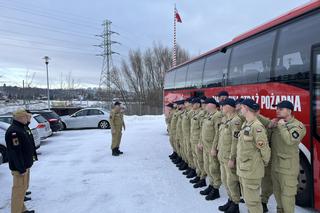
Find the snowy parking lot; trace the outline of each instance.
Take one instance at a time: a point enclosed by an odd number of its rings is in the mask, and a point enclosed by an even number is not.
[[[32,167],[30,189],[32,193],[32,200],[26,203],[27,207],[41,213],[140,213],[144,212],[153,213],[170,213],[219,212],[216,208],[227,200],[225,189],[221,190],[221,198],[215,201],[207,201],[199,193],[200,189],[194,189],[188,181],[172,163],[168,157],[171,152],[163,116],[125,117],[127,129],[123,134],[121,150],[125,153],[118,157],[112,157],[110,151],[111,137],[110,130],[100,130],[96,129],[64,131],[58,133],[44,141],[40,149],[39,161]],[[10,202],[12,178],[6,163],[0,166],[0,213],[10,213]],[[275,202],[272,197],[269,206],[270,212],[275,213]],[[296,207],[298,213],[312,212]],[[241,212],[247,212],[245,204],[241,204]]]

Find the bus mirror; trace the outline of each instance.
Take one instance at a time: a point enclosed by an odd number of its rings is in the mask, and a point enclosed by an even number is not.
[[[221,49],[220,52],[225,53],[227,52],[227,48],[225,47]]]

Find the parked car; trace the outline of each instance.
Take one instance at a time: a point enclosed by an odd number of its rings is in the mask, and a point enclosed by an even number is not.
[[[38,131],[41,139],[44,139],[52,135],[52,131],[50,127],[50,124],[42,115],[38,114],[33,114],[33,116],[34,120],[38,123],[37,126]]]
[[[2,162],[4,163],[8,161],[7,156],[7,151],[5,139],[5,134],[10,125],[10,124],[3,122],[0,121],[0,154],[2,158]],[[35,142],[36,148],[37,150],[40,146],[40,138],[37,129],[33,128],[32,131]]]
[[[109,112],[105,110],[98,108],[88,108],[77,111],[73,114],[69,116],[61,116],[61,118],[63,125],[64,129],[69,129],[88,128],[95,128],[108,129],[110,128],[109,117]]]
[[[40,114],[42,116],[49,122],[52,132],[56,132],[62,130],[63,126],[60,116],[55,112],[51,110],[31,110],[30,112],[33,114]]]
[[[37,126],[38,126],[37,121],[36,122],[34,118],[32,118],[29,127],[31,130],[34,138],[36,149],[40,148],[41,141]],[[12,122],[13,120],[13,119],[12,115],[8,114],[6,115],[0,115],[0,130],[3,130],[4,132],[3,134],[5,134],[5,132]],[[0,152],[1,152],[6,163],[6,154],[2,154],[4,153],[6,152],[6,147],[3,147],[0,143]],[[2,137],[0,134],[0,138]],[[5,141],[4,144],[5,146]],[[5,151],[2,150],[4,149]],[[4,135],[3,136],[4,139]]]

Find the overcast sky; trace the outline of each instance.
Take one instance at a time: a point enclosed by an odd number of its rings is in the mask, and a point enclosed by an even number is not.
[[[104,19],[109,19],[113,22],[112,29],[121,35],[112,37],[123,45],[114,45],[113,50],[122,54],[113,56],[114,64],[118,64],[123,59],[127,58],[128,50],[137,48],[144,49],[152,46],[153,42],[160,42],[164,45],[172,47],[173,27],[173,8],[175,2],[183,23],[177,25],[177,42],[194,56],[214,48],[249,30],[274,18],[296,7],[309,2],[309,0],[187,0],[166,0],[82,0],[0,0],[0,76],[0,84],[16,85],[21,87],[23,78],[29,81],[34,74],[33,86],[46,87],[46,75],[43,57],[47,54],[51,59],[49,65],[50,87],[60,87],[61,78],[64,83],[68,75],[72,77],[79,87],[98,87],[101,70],[102,58],[94,55],[100,53],[100,49],[92,45],[102,43],[95,35],[103,33],[101,24]],[[25,77],[29,72],[29,78]]]

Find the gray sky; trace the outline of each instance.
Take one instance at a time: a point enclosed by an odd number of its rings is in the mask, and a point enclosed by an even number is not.
[[[101,24],[104,19],[109,19],[113,22],[112,30],[121,34],[112,38],[123,44],[121,46],[115,45],[113,50],[119,52],[121,56],[114,55],[114,64],[118,64],[123,59],[127,58],[128,50],[139,48],[144,49],[152,46],[153,42],[160,42],[165,45],[172,46],[173,28],[173,8],[175,2],[183,23],[177,25],[177,42],[194,56],[214,48],[249,30],[309,1],[309,0],[290,0],[285,1],[273,0],[192,0],[187,1],[157,0],[120,0],[116,1],[104,0],[50,0],[0,0],[0,76],[0,84],[16,85],[20,87],[28,72],[30,80],[34,72],[35,76],[31,86],[46,87],[46,74],[43,58],[46,54],[52,59],[49,64],[50,80],[51,87],[60,87],[61,78],[65,84],[67,76],[72,76],[78,86],[85,87],[97,87],[99,83],[102,59],[94,55],[99,53],[100,49],[92,45],[102,42],[94,35],[103,33]]]

